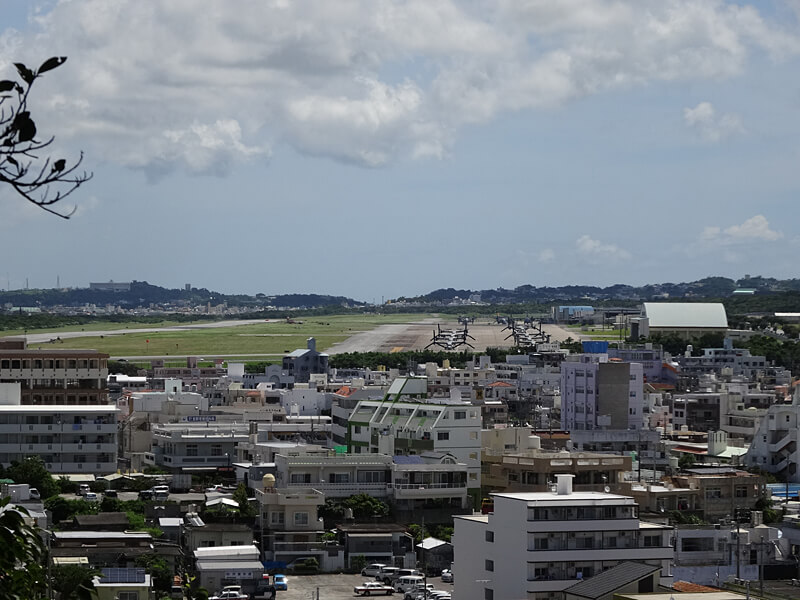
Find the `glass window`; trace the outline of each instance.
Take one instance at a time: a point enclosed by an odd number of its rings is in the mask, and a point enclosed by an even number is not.
[[[308,525],[308,512],[294,512],[294,526]]]

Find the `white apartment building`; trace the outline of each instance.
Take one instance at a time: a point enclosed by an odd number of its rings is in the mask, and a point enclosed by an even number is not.
[[[329,556],[325,544],[321,541],[324,530],[323,520],[318,516],[318,508],[326,503],[324,494],[318,490],[308,486],[289,489],[278,489],[274,487],[275,481],[271,475],[265,475],[262,489],[256,491],[256,497],[259,503],[259,527],[262,537],[263,560],[268,561],[291,562],[294,558],[316,557],[323,571],[343,567],[343,559],[341,555]]]
[[[461,600],[503,600],[507,599],[562,600],[565,588],[626,561],[635,561],[661,567],[661,585],[670,585],[672,580],[670,565],[673,555],[671,527],[638,521],[636,504],[631,497],[605,493],[572,491],[572,475],[558,475],[557,492],[493,494],[495,512],[484,515],[454,517],[454,566],[455,595]]]
[[[406,454],[419,454],[430,452],[451,454],[458,462],[467,465],[469,490],[476,496],[480,494],[481,408],[468,403],[444,401],[440,403],[421,401],[395,401],[387,399],[378,401],[365,400],[358,403],[348,419],[347,444],[349,453],[379,453],[391,455]]]
[[[152,428],[152,447],[150,452],[145,455],[143,462],[176,472],[187,472],[213,469],[229,468],[236,459],[236,448],[239,443],[248,441],[249,429],[248,424],[217,423],[212,421],[197,423],[154,424]],[[200,418],[213,418],[205,416]]]
[[[785,477],[787,481],[794,483],[800,483],[800,469],[798,465],[800,458],[798,447],[800,416],[800,400],[796,393],[791,404],[775,404],[769,407],[765,416],[761,419],[757,432],[753,438],[748,452],[743,456],[743,465],[757,467],[764,471]]]
[[[567,430],[618,429],[641,429],[645,424],[643,378],[643,369],[641,363],[631,363],[608,361],[608,356],[604,354],[585,354],[561,363],[561,428]]]
[[[0,384],[0,464],[6,467],[13,461],[20,461],[29,456],[41,456],[48,470],[53,473],[67,473],[108,474],[117,470],[117,408],[112,405],[93,405],[77,406],[55,405],[20,405],[19,383],[9,384]]]
[[[432,500],[459,513],[469,506],[468,487],[468,467],[464,464],[459,464],[452,455],[436,455],[390,456],[383,454],[337,454],[331,451],[325,454],[305,452],[301,447],[275,456],[277,487],[286,489],[311,487],[324,493],[326,498],[343,498],[362,493],[389,501],[396,511],[413,512]]]

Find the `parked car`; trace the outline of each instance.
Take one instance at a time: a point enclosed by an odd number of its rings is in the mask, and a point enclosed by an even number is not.
[[[354,594],[363,596],[376,595],[391,595],[394,591],[391,586],[375,581],[368,581],[360,585],[354,587]]]
[[[380,573],[381,569],[388,565],[381,563],[374,563],[369,565],[368,565],[362,569],[361,574],[362,576],[371,577],[376,577]]]
[[[391,585],[398,576],[398,572],[401,570],[397,567],[387,566],[383,567],[375,577],[376,580],[381,581],[387,585]]]
[[[142,490],[138,492],[138,496],[140,500],[151,500],[153,497],[153,490],[151,489],[145,489],[147,490]]]
[[[250,600],[248,595],[237,590],[224,590],[217,595],[210,597],[209,600]]]
[[[444,569],[441,574],[441,578],[442,582],[447,583],[452,583],[454,582],[453,575],[452,571],[448,569]]]
[[[274,577],[274,586],[276,590],[281,590],[285,591],[288,590],[288,578],[283,574],[275,574]]]
[[[31,499],[34,500],[39,500],[41,499],[41,495],[37,488],[33,487],[32,486],[29,490],[29,494]]]
[[[86,493],[90,492],[90,486],[87,484],[80,484],[76,495],[85,496]]]
[[[433,584],[428,584],[420,583],[410,588],[406,589],[404,595],[404,600],[416,600],[419,598],[426,598],[425,592],[427,588],[428,594],[436,591]]]
[[[91,501],[96,502],[98,499],[97,493],[89,491],[90,492],[85,492],[83,495],[83,499],[86,501]]]
[[[262,579],[258,584],[252,598],[254,600],[275,600],[276,594],[276,589],[274,585],[270,583],[269,579]]]
[[[115,490],[109,490],[111,489],[104,491],[104,496],[108,498],[118,498],[118,492]]]

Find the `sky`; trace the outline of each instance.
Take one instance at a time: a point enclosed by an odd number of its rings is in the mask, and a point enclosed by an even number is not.
[[[90,281],[142,281],[173,288],[189,284],[227,293],[323,293],[369,301],[421,294],[442,287],[485,289],[494,287],[632,284],[689,281],[712,275],[797,277],[800,159],[800,0],[740,3],[705,0],[468,0],[336,0],[147,0],[0,0],[0,79],[15,78],[14,61],[35,67],[51,56],[68,56],[67,63],[36,80],[29,105],[41,136],[55,136],[52,154],[73,161],[81,155],[93,178],[63,203],[78,208],[69,221],[47,214],[0,185],[0,288],[87,286]]]

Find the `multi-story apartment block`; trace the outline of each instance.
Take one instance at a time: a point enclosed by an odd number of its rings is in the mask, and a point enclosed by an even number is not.
[[[152,428],[152,450],[144,456],[145,463],[176,472],[215,469],[228,469],[236,459],[236,448],[239,443],[248,441],[249,425],[239,424],[207,422],[199,423],[155,424]]]
[[[326,454],[305,452],[301,447],[275,456],[277,486],[282,489],[311,487],[324,493],[325,498],[341,498],[363,493],[386,501],[392,505],[396,517],[404,513],[420,515],[418,511],[433,503],[447,515],[462,512],[471,505],[468,494],[468,469],[466,465],[458,463],[452,455],[426,454],[407,456],[391,456],[383,454],[337,454],[331,451]]]
[[[670,543],[671,527],[638,521],[636,503],[631,497],[599,492],[572,492],[572,475],[558,474],[556,492],[493,493],[494,512],[484,515],[454,517],[454,568],[455,594],[462,600],[525,598],[536,600],[561,600],[567,587],[626,561],[643,562],[661,568],[660,584],[671,584],[670,563],[674,555]]]
[[[76,405],[107,404],[108,400],[107,379],[108,375],[108,355],[92,350],[48,350],[28,349],[24,338],[2,338],[0,342],[0,383],[21,383],[21,405]]]
[[[65,406],[61,405],[19,405],[19,384],[0,384],[5,391],[0,391],[0,464],[7,467],[11,462],[24,460],[27,456],[40,456],[51,473],[62,473],[110,474],[117,470],[117,407],[110,405]],[[16,392],[9,392],[9,388],[16,388]]]
[[[743,463],[748,466],[757,467],[762,470],[779,476],[790,482],[800,483],[800,454],[798,450],[800,415],[800,399],[796,392],[791,404],[777,404],[770,406],[766,414],[761,420],[748,452],[743,456]]]
[[[418,454],[429,452],[453,454],[458,463],[466,464],[468,469],[468,488],[477,501],[480,491],[480,477],[481,419],[480,408],[464,402],[450,403],[446,401],[439,403],[417,401],[391,400],[392,392],[391,387],[386,399],[378,401],[359,401],[348,420],[347,444],[349,453]],[[392,387],[398,382],[403,380],[396,380]]]
[[[264,475],[263,489],[256,490],[256,497],[259,503],[259,522],[262,539],[263,559],[269,561],[291,562],[296,557],[315,557],[324,571],[328,569],[327,550],[321,539],[324,529],[323,521],[318,515],[318,510],[326,501],[323,493],[311,486],[297,487],[290,489],[279,489],[275,487],[275,478],[270,475]]]
[[[644,407],[643,372],[641,363],[629,363],[608,361],[606,354],[585,354],[561,363],[561,428],[569,430],[617,429],[640,429],[645,422]]]

